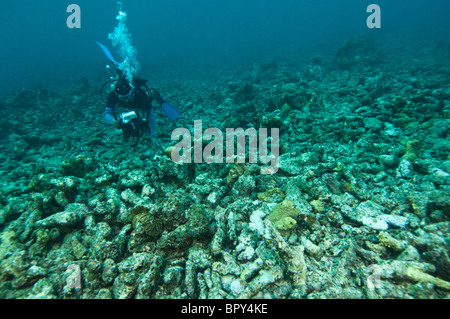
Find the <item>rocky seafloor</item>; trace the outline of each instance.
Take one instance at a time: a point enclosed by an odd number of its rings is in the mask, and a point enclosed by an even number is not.
[[[123,140],[120,131],[103,122],[103,105],[98,93],[101,84],[85,80],[64,90],[53,90],[43,87],[19,90],[0,102],[0,298],[209,298],[448,298],[450,289],[449,229],[450,195],[450,118],[450,42],[437,40],[407,41],[403,45],[390,38],[379,42],[368,36],[357,36],[335,47],[274,58],[240,62],[232,65],[214,65],[187,73],[180,72],[150,79],[183,115],[176,123],[169,122],[157,108],[157,120],[162,134],[153,148],[147,136],[135,147]],[[280,128],[280,167],[275,175],[262,175],[259,163],[175,164],[165,153],[165,149],[176,142],[169,138],[175,127],[193,128],[194,120],[203,120],[203,128]]]

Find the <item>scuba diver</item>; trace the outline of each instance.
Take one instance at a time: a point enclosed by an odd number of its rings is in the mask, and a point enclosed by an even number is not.
[[[120,76],[118,80],[113,80],[116,82],[113,89],[108,95],[106,100],[106,104],[104,112],[104,117],[107,123],[111,124],[116,123],[117,127],[122,130],[125,141],[131,137],[138,137],[136,144],[148,127],[151,137],[157,137],[157,132],[156,121],[152,103],[153,99],[157,102],[168,117],[172,120],[176,120],[180,115],[175,108],[162,97],[158,90],[149,88],[146,84],[146,80],[140,79],[135,79],[132,86],[124,77]],[[115,108],[118,105],[126,108],[131,111],[121,113],[119,117],[116,115]]]
[[[149,88],[146,84],[146,80],[140,79],[137,75],[139,68],[139,63],[136,58],[136,50],[131,40],[131,37],[126,26],[126,19],[127,15],[122,9],[122,4],[119,0],[119,14],[116,19],[118,20],[118,25],[108,37],[112,40],[114,46],[118,46],[120,55],[124,60],[120,63],[116,61],[111,53],[106,46],[98,42],[97,43],[103,51],[106,56],[113,65],[117,73],[117,78],[106,83],[102,87],[101,92],[101,96],[106,105],[104,112],[104,117],[107,122],[111,124],[116,123],[117,127],[123,131],[123,136],[126,140],[132,137],[137,137],[136,145],[146,129],[149,128],[151,137],[157,137],[157,129],[154,111],[151,101],[156,100],[169,119],[173,121],[177,119],[180,115],[176,109],[166,100],[162,97],[158,90]],[[116,117],[115,108],[118,105],[126,108],[130,111],[121,114],[120,117]],[[112,91],[108,93],[107,98],[105,98],[105,88],[113,87]],[[152,143],[155,142],[152,138]]]

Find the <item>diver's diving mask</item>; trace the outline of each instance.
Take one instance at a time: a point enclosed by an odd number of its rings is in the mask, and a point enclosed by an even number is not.
[[[126,103],[131,102],[134,98],[134,91],[132,88],[129,92],[129,93],[123,95],[119,94],[118,95],[119,100],[124,103]]]
[[[119,82],[115,89],[117,95],[119,99],[122,103],[126,103],[131,102],[134,98],[134,90],[128,83],[124,82]]]

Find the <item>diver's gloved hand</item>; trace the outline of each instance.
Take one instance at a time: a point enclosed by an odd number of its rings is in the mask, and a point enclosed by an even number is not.
[[[113,109],[109,107],[105,107],[104,116],[105,119],[107,123],[112,124],[113,124],[114,120],[115,120],[113,114]]]
[[[105,119],[108,124],[113,124],[114,120],[114,117],[113,116],[109,114],[105,114]]]

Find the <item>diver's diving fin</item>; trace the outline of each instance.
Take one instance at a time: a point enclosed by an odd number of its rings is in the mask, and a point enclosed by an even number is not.
[[[106,46],[105,46],[97,41],[96,43],[98,44],[103,51],[107,57],[114,65],[116,69],[118,68],[119,64],[117,61],[115,61],[111,53]]]
[[[166,102],[165,102],[161,104],[161,107],[164,112],[169,119],[173,121],[174,121],[179,118],[180,114],[179,113],[170,103]]]
[[[159,103],[162,109],[166,115],[170,120],[174,121],[180,117],[180,115],[178,111],[168,102],[163,98],[157,89],[152,89],[148,88],[148,86],[144,84],[148,91],[153,91],[153,96],[155,100]]]

